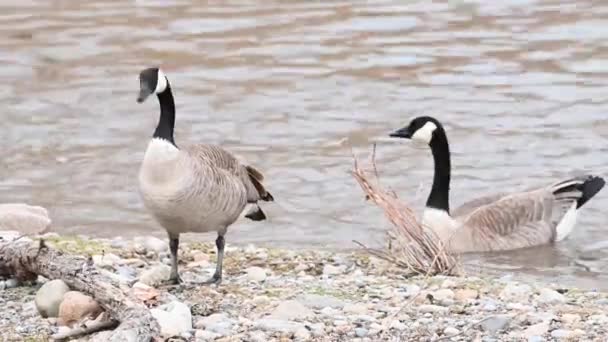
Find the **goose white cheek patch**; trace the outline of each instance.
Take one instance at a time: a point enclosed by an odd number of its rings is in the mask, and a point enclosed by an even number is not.
[[[161,93],[166,89],[167,85],[167,80],[164,73],[161,69],[158,69],[157,85],[156,86],[155,93],[157,94]]]
[[[429,122],[425,123],[420,129],[416,130],[411,139],[414,140],[423,142],[427,144],[429,144],[432,138],[433,131],[434,132],[437,128],[437,127],[434,123],[429,121]]]

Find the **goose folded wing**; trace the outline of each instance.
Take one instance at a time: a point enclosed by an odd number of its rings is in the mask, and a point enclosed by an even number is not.
[[[485,245],[485,250],[495,250],[519,248],[548,242],[554,239],[553,206],[553,198],[549,192],[544,189],[531,191],[504,196],[497,200],[479,207],[460,219],[463,227],[470,230],[472,236],[480,246]]]

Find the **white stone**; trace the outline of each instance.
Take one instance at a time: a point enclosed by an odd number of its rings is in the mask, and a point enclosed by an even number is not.
[[[189,308],[186,304],[176,301],[174,301],[166,305],[156,308],[150,310],[152,315],[159,323],[161,330],[161,334],[165,337],[175,336],[187,331],[192,330],[192,316]]]
[[[528,285],[524,284],[520,284],[510,283],[504,287],[500,294],[501,299],[510,301],[519,302],[528,302],[529,297],[532,292],[532,288]]]
[[[452,336],[457,335],[461,332],[456,328],[452,327],[448,327],[444,329],[444,335],[447,336]]]
[[[311,338],[311,334],[306,327],[299,327],[294,334],[294,340],[297,341],[309,341]]]
[[[150,286],[156,286],[168,280],[170,275],[171,269],[169,266],[162,264],[158,264],[142,272],[139,278],[139,282],[143,283]]]
[[[112,253],[106,253],[108,254],[100,255],[94,255],[92,256],[93,262],[96,266],[109,268],[119,264],[120,263],[122,259],[118,256]]]
[[[304,324],[285,320],[266,318],[257,320],[254,324],[254,327],[260,329],[268,331],[286,333],[294,333],[301,328],[305,328]]]
[[[210,331],[202,330],[196,330],[195,335],[195,341],[198,342],[202,342],[213,341],[219,337],[221,336],[217,334]]]
[[[540,323],[529,326],[523,333],[523,337],[527,338],[531,338],[535,336],[541,336],[545,334],[549,329],[549,325],[550,324],[542,322],[544,323]]]
[[[64,294],[71,290],[63,280],[57,279],[45,283],[36,293],[35,301],[36,307],[41,316],[45,318],[50,317],[58,317],[59,309],[61,303],[63,299]]]
[[[216,313],[209,316],[199,319],[196,323],[196,327],[199,328],[204,327],[205,330],[213,332],[221,336],[226,336],[231,334],[231,331],[235,325],[236,322],[225,314],[221,313]]]
[[[273,318],[285,320],[291,320],[309,318],[314,316],[313,312],[305,306],[299,302],[295,300],[288,300],[280,303],[271,314],[270,317]]]
[[[262,268],[255,266],[246,269],[247,275],[248,280],[256,282],[262,282],[266,279],[267,275],[266,272],[267,271]]]
[[[563,295],[554,290],[548,288],[544,288],[540,290],[540,293],[538,297],[538,302],[546,304],[554,304],[563,303],[567,300],[566,299]]]
[[[334,266],[330,264],[325,264],[323,270],[323,274],[329,276],[342,274],[345,272],[346,268],[346,266],[342,265],[338,266]]]
[[[161,253],[167,251],[168,247],[168,242],[152,236],[148,236],[146,237],[138,237],[134,239],[134,242],[142,247],[146,252],[151,251],[157,253]]]

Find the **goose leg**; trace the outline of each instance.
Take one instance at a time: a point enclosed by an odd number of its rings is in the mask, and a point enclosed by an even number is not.
[[[169,236],[169,244],[171,256],[171,271],[169,281],[172,284],[176,285],[182,283],[182,281],[178,273],[178,255],[179,239],[179,235],[175,236]]]
[[[208,280],[203,283],[205,284],[217,284],[221,283],[222,277],[222,269],[224,253],[225,241],[223,234],[219,233],[218,232],[218,236],[216,240],[217,254],[217,260],[216,269],[214,275]]]

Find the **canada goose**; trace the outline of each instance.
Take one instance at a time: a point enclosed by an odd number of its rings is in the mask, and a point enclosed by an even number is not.
[[[391,137],[404,138],[420,141],[429,145],[434,159],[434,175],[432,187],[427,200],[422,220],[423,225],[430,228],[447,243],[447,249],[457,253],[508,250],[544,244],[562,240],[571,232],[575,224],[578,209],[602,189],[605,183],[601,177],[589,176],[571,178],[542,187],[538,187],[515,193],[500,193],[475,199],[464,204],[450,213],[449,194],[451,166],[449,144],[444,128],[437,119],[427,116],[421,116],[412,120],[409,125],[390,134]]]
[[[48,212],[45,208],[38,206],[34,206],[23,203],[5,203],[0,205],[0,230],[16,231],[23,234],[41,234],[47,231],[51,225],[51,221]]]
[[[256,202],[260,201],[274,201],[273,197],[262,184],[264,177],[258,170],[251,166],[242,164],[231,154],[218,146],[201,144],[178,147],[174,140],[175,106],[172,91],[168,80],[161,69],[155,67],[146,69],[140,72],[140,91],[136,102],[141,103],[151,94],[156,94],[160,104],[160,117],[152,138],[147,147],[139,173],[139,188],[145,206],[168,233],[172,267],[169,280],[174,284],[181,282],[178,272],[178,262],[177,255],[180,233],[217,231],[217,263],[215,273],[205,284],[220,283],[222,278],[222,269],[225,241],[224,236],[229,226],[236,221],[249,202],[253,207],[245,217],[255,221],[265,220],[266,216]]]

